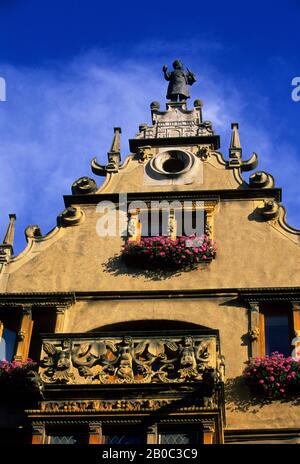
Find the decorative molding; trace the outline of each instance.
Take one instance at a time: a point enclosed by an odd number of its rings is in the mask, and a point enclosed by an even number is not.
[[[29,411],[32,413],[55,414],[60,413],[73,415],[80,413],[84,414],[103,413],[109,414],[122,413],[127,414],[129,413],[159,411],[164,408],[168,408],[173,405],[176,406],[176,412],[202,412],[210,410],[216,411],[216,404],[203,406],[203,398],[195,398],[192,403],[185,406],[178,405],[178,398],[165,398],[163,399],[138,399],[130,400],[126,399],[106,400],[77,400],[55,401],[42,401],[40,404],[40,409]]]
[[[42,237],[43,237],[40,227],[37,225],[29,225],[25,230],[25,235],[27,243],[30,239],[38,239]]]
[[[267,221],[273,220],[278,217],[279,213],[279,205],[275,200],[269,199],[264,201],[263,207],[257,209],[258,213],[261,217]]]
[[[72,184],[71,190],[73,195],[83,194],[83,195],[95,193],[97,190],[97,185],[94,179],[87,177],[82,177],[78,179]]]
[[[84,213],[82,209],[77,206],[68,206],[62,213],[58,215],[57,219],[57,223],[58,227],[65,227],[78,225],[83,222],[84,217]]]
[[[74,304],[76,300],[75,294],[73,293],[6,293],[0,293],[0,312],[2,307],[9,308],[18,308],[27,311],[31,308],[42,308],[55,307],[59,311],[61,311],[68,308]]]
[[[217,384],[223,381],[223,373],[224,361],[218,362],[218,343],[215,335],[189,335],[167,336],[162,338],[144,335],[144,338],[127,336],[111,338],[107,337],[81,338],[64,335],[43,339],[43,351],[41,357],[41,366],[39,371],[42,381],[46,384],[68,384],[91,385],[169,383],[202,382],[206,387],[207,392],[205,396],[212,397]]]
[[[275,183],[273,176],[268,173],[264,171],[258,171],[254,173],[249,177],[249,184],[251,188],[273,188]]]

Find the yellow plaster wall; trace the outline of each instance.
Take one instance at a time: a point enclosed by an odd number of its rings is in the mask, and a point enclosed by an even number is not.
[[[84,206],[86,220],[80,225],[66,229],[64,234],[40,253],[29,254],[9,265],[8,292],[38,292],[136,290],[206,289],[246,287],[267,287],[298,286],[300,279],[300,247],[287,236],[275,229],[267,223],[251,221],[251,214],[255,208],[254,201],[222,201],[215,217],[215,238],[218,248],[217,258],[209,265],[201,265],[195,270],[171,276],[166,275],[160,280],[155,273],[147,277],[143,271],[128,268],[118,259],[124,239],[117,237],[99,237],[96,232],[96,225],[99,215],[93,206]]]

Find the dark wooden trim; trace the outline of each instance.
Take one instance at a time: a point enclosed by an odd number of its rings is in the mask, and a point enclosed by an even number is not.
[[[102,201],[111,201],[117,205],[119,204],[119,195],[127,195],[127,202],[138,201],[136,200],[145,201],[189,201],[198,201],[225,200],[273,198],[278,202],[281,202],[282,194],[282,190],[278,188],[262,189],[256,188],[243,188],[239,189],[207,190],[184,191],[180,192],[175,191],[165,192],[133,192],[107,193],[76,195],[64,195],[64,202],[66,207],[76,204],[87,204],[94,205]]]
[[[143,138],[129,139],[129,148],[131,152],[135,153],[139,147],[148,146],[155,147],[160,146],[174,147],[178,149],[178,146],[182,146],[199,145],[207,144],[212,145],[214,150],[220,149],[220,136],[214,134],[212,135],[195,136],[183,137],[177,137],[167,138],[169,137],[161,138]]]

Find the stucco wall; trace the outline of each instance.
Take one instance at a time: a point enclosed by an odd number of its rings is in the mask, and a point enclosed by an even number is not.
[[[294,286],[299,285],[300,267],[300,247],[289,238],[287,234],[282,233],[266,222],[258,222],[251,217],[256,207],[255,201],[222,201],[215,215],[215,238],[218,248],[217,258],[208,265],[200,265],[197,270],[170,275],[166,273],[159,277],[156,272],[146,276],[145,272],[127,268],[118,258],[124,240],[119,237],[99,237],[96,232],[96,224],[99,217],[94,205],[84,206],[85,220],[81,225],[67,228],[59,239],[50,244],[39,254],[37,246],[35,253],[28,252],[23,258],[11,263],[8,268],[9,274],[7,292],[87,291],[108,290],[209,289],[218,288]]]

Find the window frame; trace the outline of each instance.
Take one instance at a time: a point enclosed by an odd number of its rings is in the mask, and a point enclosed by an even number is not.
[[[288,317],[288,323],[289,343],[291,348],[290,353],[291,356],[292,348],[291,342],[293,338],[294,326],[293,313],[292,306],[289,302],[288,304],[279,302],[272,302],[261,306],[259,312],[259,356],[266,356],[266,317],[270,315],[284,315]]]

